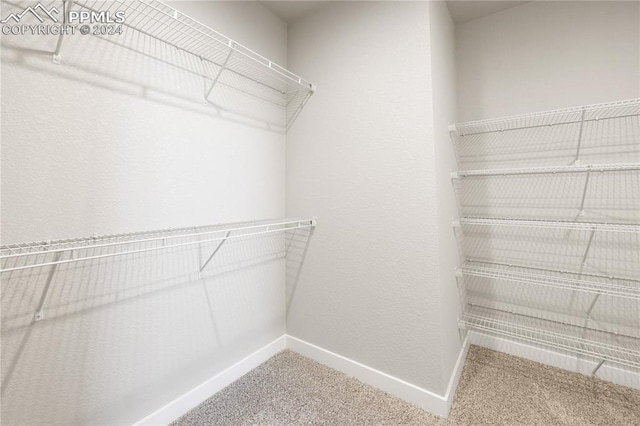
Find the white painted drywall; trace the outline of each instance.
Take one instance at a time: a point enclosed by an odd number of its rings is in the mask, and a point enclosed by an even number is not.
[[[640,2],[599,1],[579,2],[564,1],[554,2],[537,1],[523,4],[486,17],[456,26],[456,51],[458,75],[458,105],[460,122],[632,98],[640,96]]]
[[[452,316],[450,295],[443,296],[439,247],[447,240],[444,256],[450,256],[448,208],[439,208],[438,200],[451,201],[450,187],[439,179],[438,151],[446,156],[446,121],[452,118],[455,102],[447,101],[441,113],[434,114],[433,101],[453,94],[454,80],[444,74],[452,71],[452,29],[442,10],[438,10],[438,38],[443,44],[437,55],[438,78],[444,85],[441,91],[432,93],[430,26],[429,5],[425,2],[341,2],[328,5],[289,25],[289,66],[316,79],[319,89],[289,133],[287,141],[287,213],[293,215],[317,214],[322,225],[317,229],[292,300],[287,323],[288,334],[443,396],[455,358],[442,360],[453,352],[456,344],[442,333],[455,329],[455,321],[444,328],[442,322]],[[445,125],[437,134],[443,147],[434,147],[434,119]],[[454,259],[447,259],[441,268],[450,284],[454,272],[446,270]],[[446,228],[438,229],[441,221]]]
[[[203,80],[125,49],[93,38],[70,38],[64,41],[61,66],[52,65],[50,54],[16,48],[20,43],[51,52],[55,39],[2,39],[2,242],[6,243],[279,217],[285,214],[285,134],[266,130],[260,120],[222,113],[202,102]],[[226,244],[200,280],[198,276],[199,259],[205,258],[213,246],[136,256],[58,268],[45,307],[46,320],[31,323],[48,273],[46,269],[2,277],[2,421],[7,424],[132,424],[284,333],[284,259],[272,260],[283,249],[283,240],[271,238],[248,247],[246,243]],[[282,64],[286,62],[286,25],[256,2],[179,2],[175,6]],[[142,48],[154,49],[152,42]]]
[[[456,201],[450,177],[451,171],[457,169],[456,159],[452,142],[449,136],[448,125],[457,121],[456,91],[455,26],[445,2],[430,2],[430,54],[432,81],[433,143],[435,154],[434,170],[436,181],[435,201],[437,206],[438,250],[438,260],[439,270],[438,275],[441,321],[442,378],[444,385],[448,384],[461,348],[461,344],[457,323],[461,308],[454,269],[459,266],[459,255],[452,223],[453,218],[458,217]]]

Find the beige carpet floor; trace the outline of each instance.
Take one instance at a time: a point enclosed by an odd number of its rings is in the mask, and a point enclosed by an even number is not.
[[[381,391],[290,351],[280,353],[174,422],[175,426],[198,425],[482,425],[625,425],[640,426],[640,391],[630,389],[475,346],[471,346],[449,418],[445,421]]]

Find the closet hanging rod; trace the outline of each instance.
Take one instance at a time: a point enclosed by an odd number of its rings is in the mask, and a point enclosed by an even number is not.
[[[592,172],[602,172],[631,171],[640,170],[640,163],[625,163],[623,164],[602,164],[578,166],[577,165],[548,167],[520,168],[498,169],[474,170],[460,171],[451,173],[452,179],[477,176],[495,176],[518,175],[551,174],[577,173]]]
[[[603,231],[625,233],[640,233],[640,225],[604,223],[600,222],[580,222],[558,221],[528,220],[509,218],[488,218],[462,217],[458,222],[454,221],[454,226],[461,224],[470,225],[493,226],[518,227],[549,229],[583,230],[586,231]]]
[[[461,328],[486,334],[513,338],[532,343],[613,362],[626,366],[636,368],[640,367],[640,351],[585,338],[572,336],[570,332],[579,332],[585,328],[539,319],[535,319],[541,323],[546,323],[560,329],[564,332],[551,331],[516,323],[519,321],[528,321],[533,318],[511,313],[512,322],[490,317],[491,308],[479,308],[472,307],[462,315],[459,324]],[[601,330],[588,330],[593,334],[598,334],[632,342],[633,346],[638,347],[638,339],[630,336],[619,336],[614,333]],[[494,310],[501,315],[505,312]]]
[[[476,135],[501,132],[513,130],[520,130],[562,125],[586,123],[614,119],[620,119],[640,116],[640,98],[627,100],[554,110],[483,120],[463,122],[449,125],[449,131],[462,137]],[[602,112],[601,116],[585,117],[585,114],[592,114],[596,112]],[[531,122],[534,120],[544,120],[541,122]],[[555,121],[550,121],[555,117],[559,118]],[[612,115],[605,114],[617,111]]]
[[[486,278],[523,284],[540,286],[579,291],[585,293],[600,294],[625,298],[640,300],[640,287],[612,283],[598,282],[580,279],[572,279],[564,277],[556,277],[548,275],[535,274],[518,271],[510,271],[502,269],[468,266],[464,266],[457,270],[461,276],[469,276]]]
[[[201,232],[194,232],[183,234],[170,234],[176,230],[170,228],[163,231],[151,231],[155,233],[165,232],[169,235],[152,238],[120,241],[109,243],[48,249],[47,242],[34,246],[27,246],[13,245],[0,247],[0,251],[9,251],[13,249],[28,249],[32,251],[21,253],[12,253],[0,256],[0,261],[21,257],[42,255],[54,253],[70,252],[70,258],[51,261],[39,262],[13,267],[3,267],[0,272],[8,272],[26,269],[83,261],[154,251],[200,244],[204,243],[229,240],[276,233],[305,228],[313,229],[316,225],[316,219],[281,222],[269,222],[250,226],[234,227],[227,227],[215,225],[218,229]],[[122,245],[145,243],[162,242],[160,246],[122,251],[97,255],[74,256],[74,252],[84,250]],[[229,235],[171,244],[166,244],[165,240],[179,238],[191,238],[225,232],[227,233],[247,230],[251,232],[235,235]],[[117,237],[125,237],[129,234],[121,234]],[[257,228],[267,228],[263,230],[253,231]],[[100,237],[96,237],[96,242],[100,242]],[[193,230],[198,228],[184,228],[188,230]],[[210,229],[212,226],[200,227]],[[113,237],[105,236],[106,240]],[[82,238],[83,242],[88,240]]]
[[[579,275],[585,277],[599,278],[616,281],[626,281],[640,283],[640,279],[627,277],[622,277],[610,275],[598,274],[587,272],[579,272],[561,269],[543,268],[543,267],[527,265],[511,263],[501,262],[468,258],[466,260],[467,264],[480,264],[498,266],[509,268],[517,268],[541,272],[575,275]]]

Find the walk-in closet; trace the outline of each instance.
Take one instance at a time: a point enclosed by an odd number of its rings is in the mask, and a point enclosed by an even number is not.
[[[318,1],[0,0],[0,78],[0,425],[27,425],[636,425],[640,424],[640,1]]]

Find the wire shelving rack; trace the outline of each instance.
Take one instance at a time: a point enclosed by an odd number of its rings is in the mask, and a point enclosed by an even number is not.
[[[640,99],[630,99],[621,101],[556,110],[531,114],[454,124],[450,126],[450,134],[455,148],[459,171],[521,168],[551,168],[571,166],[634,163],[640,163],[640,153],[637,147],[640,130]]]
[[[144,55],[203,77],[203,99],[205,103],[215,97],[219,87],[226,87],[262,100],[281,109],[284,113],[287,130],[291,126],[316,88],[314,84],[193,18],[158,0],[64,0],[63,6],[66,16],[71,11],[107,13],[111,16],[124,16],[124,21],[119,24],[135,35],[131,37],[112,35],[107,40],[133,50],[139,49]],[[60,35],[53,57],[54,63],[62,63],[64,48],[64,35]],[[191,60],[167,54],[167,48],[188,56]],[[156,44],[163,45],[163,49],[152,47]],[[71,21],[72,26],[79,25]]]
[[[501,176],[524,175],[547,174],[579,173],[592,172],[627,171],[635,171],[640,170],[640,163],[630,163],[628,164],[619,164],[581,165],[575,165],[551,167],[517,168],[492,169],[486,170],[466,170],[452,173],[452,178],[456,179],[461,178],[479,176]]]
[[[569,352],[599,361],[593,375],[607,361],[635,369],[640,367],[640,268],[640,98],[621,101],[451,125],[449,130],[455,149],[459,170],[450,173],[461,217],[453,222],[463,264],[455,271],[464,304],[458,326],[467,330]],[[617,333],[617,329],[632,330],[628,334]],[[606,312],[613,307],[622,307],[616,312]]]
[[[599,330],[576,326],[488,308],[475,306],[468,306],[459,322],[461,327],[482,333],[523,341],[585,356],[596,359],[607,361],[634,368],[640,367],[640,339]]]
[[[472,263],[465,265],[457,270],[458,276],[462,278],[467,277],[479,277],[516,284],[538,286],[611,296],[640,300],[640,280],[633,280],[610,276],[606,277],[595,275],[574,277],[569,272],[545,271],[511,267],[485,266]]]
[[[54,275],[58,272],[59,267],[75,263],[100,262],[105,259],[161,251],[172,255],[177,249],[188,248],[196,248],[198,253],[197,269],[192,270],[202,278],[203,272],[218,253],[225,243],[238,242],[249,242],[264,238],[271,238],[288,233],[289,241],[283,253],[286,255],[296,233],[305,229],[309,237],[313,234],[317,222],[315,218],[309,219],[291,219],[236,223],[168,229],[140,232],[94,236],[68,239],[9,244],[0,246],[0,275],[8,281],[15,278],[17,282],[29,279],[30,270],[37,275],[46,274],[46,280],[41,298],[35,314],[35,322],[44,319],[44,307]],[[204,258],[200,257],[201,252],[208,252]]]
[[[0,246],[1,273],[100,259],[202,244],[216,242],[220,245],[226,241],[281,233],[301,229],[313,229],[316,225],[316,219],[305,219],[303,220],[268,221],[257,223],[217,225],[158,230],[132,233],[105,235],[68,239],[11,244]],[[200,270],[206,266],[207,260]]]

